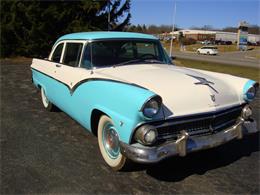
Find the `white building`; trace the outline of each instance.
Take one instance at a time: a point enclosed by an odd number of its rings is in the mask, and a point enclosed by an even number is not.
[[[238,33],[228,32],[215,31],[199,30],[191,30],[187,29],[185,30],[174,31],[174,33],[171,32],[170,34],[174,34],[176,36],[180,33],[178,32],[182,32],[185,37],[188,38],[192,38],[199,41],[208,40],[217,40],[228,41],[232,41],[234,44],[237,40]],[[248,34],[248,41],[254,43],[260,41],[260,35],[252,34]]]

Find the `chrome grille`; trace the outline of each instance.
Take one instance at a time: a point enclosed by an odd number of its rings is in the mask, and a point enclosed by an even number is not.
[[[242,105],[238,107],[232,108],[221,111],[215,112],[216,113],[203,114],[186,117],[174,118],[166,121],[162,123],[154,124],[157,128],[158,132],[158,140],[167,140],[176,139],[182,129],[189,133],[190,136],[197,136],[214,133],[230,127],[234,125],[235,124],[237,119],[240,115],[242,109]]]

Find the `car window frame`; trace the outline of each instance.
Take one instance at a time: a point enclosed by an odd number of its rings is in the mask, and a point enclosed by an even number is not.
[[[65,65],[70,67],[74,67],[75,68],[80,67],[80,66],[82,59],[85,45],[90,41],[87,40],[64,40],[60,41],[54,45],[50,54],[48,60],[55,63],[55,62],[51,60],[52,58],[52,56],[54,52],[58,46],[59,45],[63,43],[64,43],[64,44],[61,57],[59,64]],[[81,43],[83,44],[79,62],[77,66],[71,66],[67,64],[65,64],[63,63],[64,57],[66,46],[67,43]]]
[[[87,70],[92,70],[93,69],[92,60],[92,54],[91,55],[91,60],[90,58],[91,66],[90,68],[83,67],[82,62],[85,50],[89,45],[91,50],[91,54],[92,52],[92,48],[90,44],[94,41],[90,40],[86,40],[84,44],[82,49],[83,49],[81,56],[80,62],[78,67],[81,68],[83,68]]]
[[[65,47],[65,41],[61,41],[54,45],[53,49],[52,47],[52,50],[48,58],[49,61],[56,63],[61,63],[63,58],[64,51]],[[63,44],[63,46],[60,59],[59,62],[54,62],[52,59],[54,53],[58,46],[60,45]]]
[[[63,52],[62,56],[62,60],[61,63],[67,66],[72,67],[80,67],[80,66],[82,59],[84,50],[85,44],[87,41],[77,40],[68,40],[64,41],[65,43]],[[78,64],[75,66],[71,66],[67,64],[64,63],[64,59],[65,53],[67,46],[68,43],[77,43],[82,44],[81,52]]]

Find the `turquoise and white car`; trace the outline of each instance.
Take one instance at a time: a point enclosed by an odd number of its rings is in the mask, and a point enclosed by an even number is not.
[[[241,139],[245,134],[258,132],[255,120],[251,117],[252,111],[248,103],[254,99],[259,84],[255,81],[230,75],[182,67],[175,66],[161,45],[158,39],[153,36],[145,34],[121,32],[85,32],[65,35],[59,38],[54,45],[48,59],[33,59],[31,67],[32,73],[32,80],[35,86],[40,89],[43,106],[49,111],[55,106],[65,112],[87,129],[97,136],[100,150],[105,162],[115,170],[123,169],[127,159],[141,163],[154,163],[174,155],[184,156],[188,153],[218,146],[236,138]]]

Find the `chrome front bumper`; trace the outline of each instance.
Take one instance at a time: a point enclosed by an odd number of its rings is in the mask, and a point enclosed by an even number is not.
[[[130,145],[120,142],[120,149],[122,154],[128,158],[136,162],[145,163],[155,163],[160,161],[168,157],[176,155],[182,156],[186,156],[186,154],[192,152],[206,149],[215,147],[223,144],[232,140],[236,138],[238,139],[242,139],[243,135],[257,132],[256,123],[255,121],[246,121],[241,117],[236,124],[230,128],[217,133],[205,136],[189,137],[189,135],[184,129],[181,133],[181,136],[175,141],[166,143],[162,145],[150,147],[141,145],[140,143]]]

